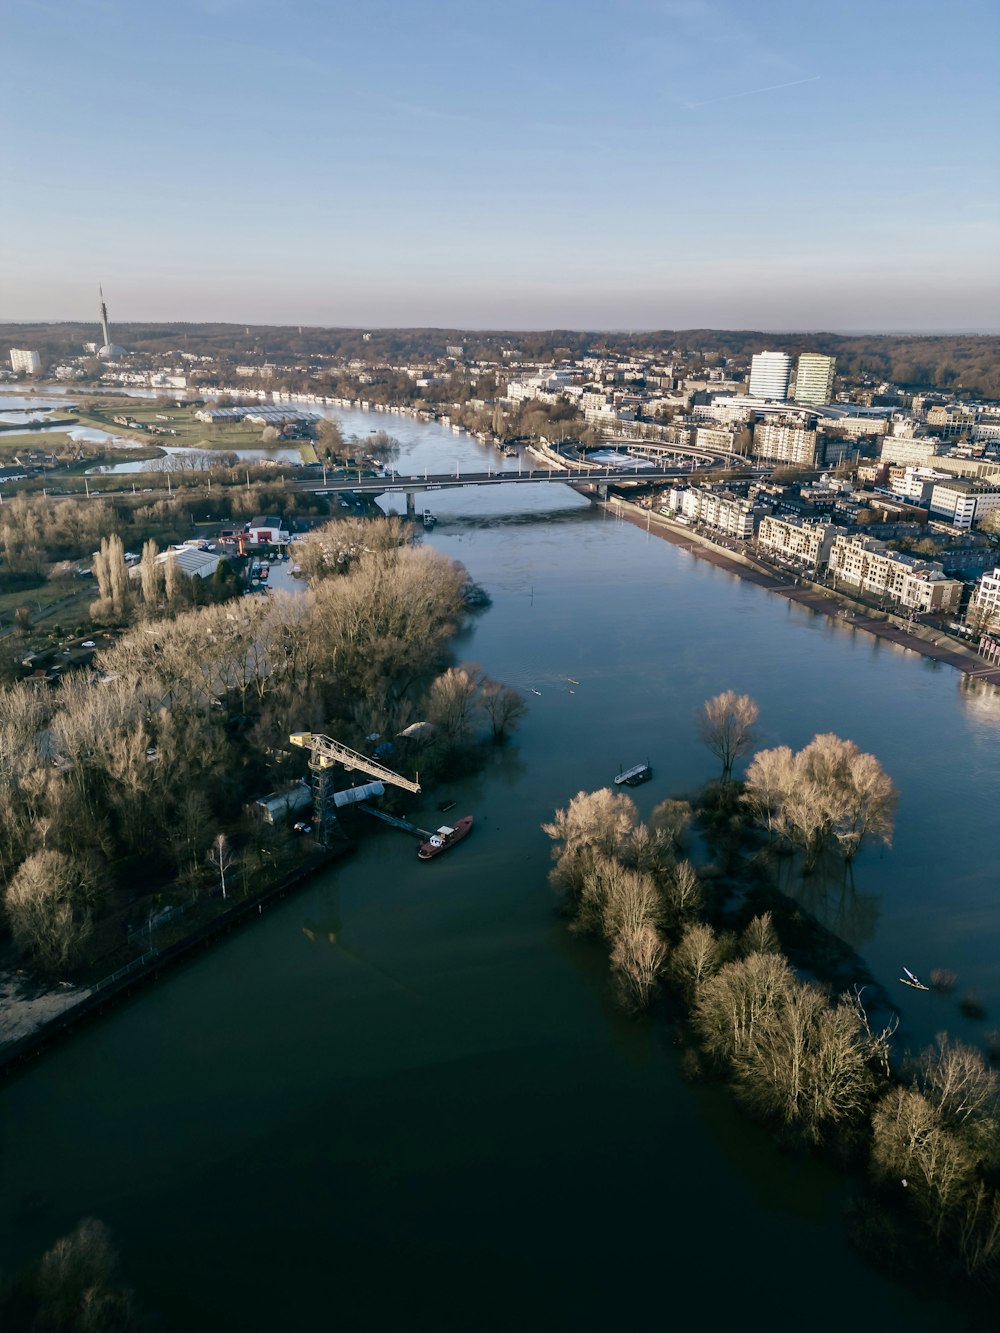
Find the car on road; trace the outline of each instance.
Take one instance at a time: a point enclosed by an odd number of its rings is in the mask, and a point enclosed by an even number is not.
[[[96,648],[96,642],[89,639],[82,642],[80,646],[86,649],[91,649]]]

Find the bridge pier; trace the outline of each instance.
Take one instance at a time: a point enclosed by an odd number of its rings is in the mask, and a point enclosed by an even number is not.
[[[415,519],[415,492],[411,491],[406,491],[406,516],[411,519]]]

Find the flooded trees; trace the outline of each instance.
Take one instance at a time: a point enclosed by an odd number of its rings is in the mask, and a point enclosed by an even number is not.
[[[118,1270],[118,1258],[107,1227],[96,1218],[84,1218],[72,1232],[56,1241],[34,1269],[16,1279],[0,1292],[0,1321],[5,1327],[38,1330],[77,1330],[81,1333],[124,1333],[138,1326],[132,1292],[121,1283]]]
[[[580,792],[542,828],[557,845],[552,851],[556,861],[549,880],[565,894],[577,930],[602,935],[610,945],[611,965],[625,1006],[641,1010],[647,1006],[667,958],[667,946],[661,930],[665,913],[664,895],[654,872],[627,863],[633,840],[639,831],[649,834],[638,822],[635,805],[629,797],[604,789],[590,793]]]
[[[758,704],[747,694],[739,695],[730,689],[706,701],[698,724],[699,738],[722,763],[722,782],[728,782],[736,760],[748,752],[754,738],[754,729],[759,716]]]
[[[869,836],[890,846],[897,791],[874,755],[862,753],[854,743],[831,734],[820,734],[798,753],[785,746],[756,754],[747,771],[744,798],[757,821],[801,851],[805,869],[813,869],[827,849],[836,846],[845,861],[851,862]]]

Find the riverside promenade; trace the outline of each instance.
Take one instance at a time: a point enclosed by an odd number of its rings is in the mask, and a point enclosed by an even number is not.
[[[926,625],[915,624],[870,607],[844,594],[815,583],[802,576],[774,571],[743,553],[721,546],[702,533],[614,495],[606,502],[609,509],[620,514],[623,519],[689,551],[694,555],[789,600],[837,620],[848,626],[954,667],[968,677],[995,686],[1000,686],[1000,667],[987,664],[973,649]]]

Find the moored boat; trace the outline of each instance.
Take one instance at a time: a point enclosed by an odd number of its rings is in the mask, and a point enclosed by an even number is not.
[[[450,825],[441,826],[428,840],[420,846],[417,854],[419,859],[430,859],[449,849],[469,833],[473,824],[473,816],[464,816]]]
[[[652,779],[652,771],[650,765],[646,762],[621,771],[614,779],[615,785],[627,785],[631,787],[638,786]]]

